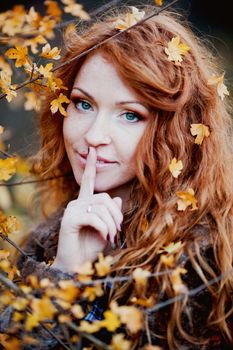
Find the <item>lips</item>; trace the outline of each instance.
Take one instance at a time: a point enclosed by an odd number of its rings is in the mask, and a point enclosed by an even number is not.
[[[97,162],[100,163],[117,163],[113,161],[112,161],[100,156],[97,156]],[[85,159],[87,158],[88,154],[80,154],[81,157]]]

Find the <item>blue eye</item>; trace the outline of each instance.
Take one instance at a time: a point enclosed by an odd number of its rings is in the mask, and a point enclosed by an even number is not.
[[[122,115],[124,115],[126,120],[131,123],[134,123],[142,119],[139,114],[138,114],[134,112],[127,112]]]
[[[91,104],[84,100],[79,99],[75,99],[74,102],[75,105],[78,110],[83,111],[88,111],[92,108]]]

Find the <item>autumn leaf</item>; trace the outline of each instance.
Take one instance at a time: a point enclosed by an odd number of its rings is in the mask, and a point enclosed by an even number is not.
[[[31,303],[31,307],[33,314],[34,317],[39,321],[48,320],[46,319],[52,320],[57,312],[57,310],[50,299],[46,296],[44,296],[40,299],[38,298],[34,298]]]
[[[7,73],[7,75],[11,76],[13,73],[12,69],[10,65],[4,58],[4,57],[0,55],[0,70],[2,70]]]
[[[70,101],[64,94],[60,93],[59,97],[51,102],[51,108],[50,108],[53,114],[57,112],[59,110],[60,113],[65,116],[68,114],[62,105],[64,103],[70,103]]]
[[[160,263],[164,265],[169,268],[173,267],[175,263],[175,260],[173,255],[168,256],[163,254],[160,257]]]
[[[7,259],[9,257],[10,253],[9,251],[2,249],[0,249],[0,260]]]
[[[218,94],[222,100],[224,99],[225,95],[229,96],[229,92],[225,84],[224,83],[224,77],[225,73],[224,72],[221,76],[217,76],[215,75],[211,77],[208,81],[208,85],[216,85]]]
[[[73,305],[71,309],[72,314],[78,319],[80,319],[84,317],[85,315],[80,305],[78,304],[74,305]]]
[[[10,59],[14,59],[16,60],[15,65],[18,69],[18,67],[22,67],[25,63],[30,62],[30,59],[28,55],[28,49],[27,47],[23,47],[18,45],[17,44],[15,48],[11,48],[5,52],[5,55]]]
[[[87,286],[84,290],[82,296],[85,298],[89,298],[87,299],[91,302],[95,300],[97,296],[102,296],[103,294],[103,290],[101,286],[101,284],[97,284],[93,286]]]
[[[181,160],[177,161],[177,159],[175,158],[173,158],[169,165],[169,171],[172,173],[173,177],[177,178],[180,174],[182,169],[183,169],[183,164]]]
[[[97,272],[97,275],[101,277],[105,276],[109,273],[113,259],[111,256],[108,256],[104,257],[102,252],[101,251],[98,255],[98,261],[99,262],[95,263],[95,267]]]
[[[53,39],[55,35],[54,34],[54,29],[56,25],[56,20],[51,18],[51,16],[46,16],[41,19],[43,20],[40,20],[39,30],[40,34],[49,39]]]
[[[110,303],[110,307],[113,312],[119,316],[121,323],[125,324],[128,329],[131,333],[137,333],[142,327],[142,315],[138,308],[134,306],[118,306],[116,302],[114,301]]]
[[[111,349],[116,350],[130,350],[131,348],[131,344],[132,344],[130,340],[125,339],[125,335],[121,333],[113,335],[111,342]]]
[[[102,326],[100,322],[96,321],[92,323],[90,323],[87,321],[84,320],[80,322],[79,331],[90,333],[94,333],[100,330]]]
[[[41,65],[39,68],[39,70],[40,74],[41,74],[46,78],[51,78],[53,73],[52,72],[53,67],[53,63],[47,63],[45,67]]]
[[[42,49],[42,54],[41,52],[40,56],[48,59],[52,59],[57,60],[61,58],[60,54],[61,50],[62,49],[58,49],[58,47],[54,47],[52,50],[51,47],[49,43],[47,43]]]
[[[168,245],[161,248],[158,252],[159,254],[163,253],[174,254],[178,252],[183,248],[184,245],[185,244],[180,241],[179,241],[175,243],[173,242],[169,243]]]
[[[196,210],[197,208],[197,200],[194,195],[194,191],[192,188],[188,188],[187,191],[180,191],[176,192],[176,194],[180,199],[177,200],[177,206],[178,204],[177,210],[180,211],[185,211],[188,206],[192,206],[192,209],[190,210]]]
[[[18,85],[11,85],[11,76],[5,71],[1,71],[0,74],[0,88],[1,88],[3,93],[6,94],[6,98],[8,102],[11,102],[13,98],[17,96],[17,92],[15,90],[17,86]]]
[[[46,85],[51,91],[55,92],[57,90],[68,90],[68,88],[67,87],[63,85],[63,81],[59,78],[57,78],[51,77],[53,78],[48,78]]]
[[[84,20],[89,20],[90,18],[89,14],[84,10],[82,5],[80,4],[75,3],[75,1],[73,0],[61,0],[64,5],[66,5],[64,8],[64,12],[72,14],[74,17],[78,17]]]
[[[121,31],[125,30],[138,22],[144,18],[145,14],[145,12],[143,11],[139,11],[136,7],[132,6],[131,7],[132,12],[127,14],[124,20],[118,19],[115,23],[115,28],[121,30]]]
[[[149,275],[150,277],[150,272],[141,268],[137,268],[133,271],[132,276],[138,286],[146,287],[148,280]]]
[[[39,97],[33,92],[27,92],[23,95],[26,97],[26,102],[25,100],[24,106],[25,110],[34,110],[38,112],[40,110],[41,106],[41,101]]]
[[[54,17],[57,22],[61,22],[62,12],[58,5],[57,1],[50,0],[46,0],[44,3],[47,7],[46,14],[49,16]]]
[[[0,125],[0,135],[3,134],[4,130],[4,127]]]
[[[181,278],[181,275],[187,273],[187,270],[181,267],[177,267],[171,274],[170,277],[173,289],[176,295],[177,294],[183,293],[187,292],[187,288]]]
[[[78,267],[77,269],[76,267],[76,272],[81,275],[81,277],[86,275],[87,276],[92,275],[94,274],[94,270],[91,262],[89,261],[86,262]]]
[[[121,324],[121,323],[118,316],[116,314],[109,310],[108,310],[104,312],[104,318],[101,322],[102,327],[105,327],[108,331],[113,332],[115,332],[117,328],[119,328]]]
[[[201,124],[191,124],[191,126],[190,130],[192,135],[197,137],[195,139],[195,144],[201,145],[205,137],[207,137],[211,134],[210,133],[208,126],[205,125],[200,123]]]
[[[155,0],[155,4],[158,6],[162,6],[163,4],[163,0]]]
[[[18,230],[19,230],[20,226],[20,222],[19,221],[15,216],[11,215],[7,215],[3,214],[4,213],[0,211],[0,232],[6,235],[10,234]]]
[[[38,45],[46,44],[47,42],[47,40],[41,35],[37,35],[36,37],[29,39],[25,40],[24,45],[26,46],[30,46],[31,50],[33,54],[37,54],[39,50],[38,49]]]
[[[0,181],[6,181],[10,179],[16,172],[16,168],[17,158],[13,157],[11,157],[4,159],[0,159]]]
[[[174,36],[170,42],[168,42],[168,46],[165,48],[165,52],[168,56],[168,60],[171,61],[175,62],[175,65],[180,65],[180,61],[181,63],[183,60],[182,56],[186,54],[190,49],[186,44],[180,43],[180,37],[178,36],[175,37]]]

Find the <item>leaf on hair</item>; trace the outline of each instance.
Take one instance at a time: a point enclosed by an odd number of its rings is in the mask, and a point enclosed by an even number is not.
[[[224,77],[225,73],[224,73],[220,76],[213,75],[208,81],[208,85],[216,85],[217,89],[217,92],[221,99],[222,101],[225,97],[225,95],[229,96],[229,92],[225,84],[224,83]]]
[[[169,166],[169,170],[174,178],[176,178],[180,175],[181,171],[183,168],[183,164],[181,160],[180,159],[178,162],[176,158],[173,158],[170,163]]]
[[[165,49],[165,53],[167,54],[168,58],[168,60],[173,62],[176,64],[174,65],[180,66],[183,60],[182,56],[186,54],[190,49],[189,46],[180,42],[180,37],[178,36],[171,38],[171,41],[168,42],[168,46]]]
[[[197,200],[194,195],[194,191],[192,188],[188,188],[187,191],[180,191],[176,192],[176,194],[179,198],[177,201],[177,206],[178,204],[177,210],[179,211],[183,211],[187,209],[187,207],[191,206],[193,208],[190,210],[195,210],[198,208],[197,205]]]
[[[131,13],[127,13],[124,20],[118,19],[115,23],[115,28],[122,31],[132,26],[144,18],[145,14],[145,12],[143,11],[139,11],[136,7],[132,6],[131,7],[132,12]]]
[[[209,137],[210,133],[208,126],[205,125],[200,123],[201,124],[191,124],[191,126],[190,130],[192,135],[197,137],[195,139],[195,144],[201,145],[205,137]]]

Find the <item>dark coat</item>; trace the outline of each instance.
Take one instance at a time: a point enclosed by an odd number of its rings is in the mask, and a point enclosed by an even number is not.
[[[51,268],[48,264],[56,255],[61,218],[63,214],[62,208],[41,224],[29,235],[29,239],[23,249],[30,257],[20,257],[17,264],[24,281],[31,274],[36,275],[39,279],[48,278],[55,282],[64,279],[72,279],[73,275]],[[181,339],[181,345],[176,349],[183,350],[197,350],[201,349],[206,350],[220,350],[233,349],[233,344],[229,345],[225,343],[218,330],[214,327],[210,328],[206,326],[207,320],[211,307],[213,301],[211,296],[205,288],[188,301],[188,312],[192,321],[192,326],[191,328],[189,320],[184,318],[183,323],[188,325],[183,327],[190,333],[200,337],[204,335],[209,339],[209,343],[203,347],[191,344]],[[166,326],[169,316],[169,306],[154,314],[149,315],[149,328],[151,332],[153,345],[161,345],[163,349],[168,349],[166,341],[160,341],[156,334],[166,332]],[[36,334],[40,339],[40,344],[35,347],[31,346],[24,347],[26,349],[40,350],[55,349],[63,349],[47,332],[42,329],[38,330]],[[185,266],[188,271],[185,278],[185,282],[189,289],[194,288],[203,283],[192,268],[191,264],[188,261]],[[10,306],[0,314],[0,333],[6,333],[8,332],[13,310]],[[148,342],[146,334],[142,332],[140,346]],[[211,251],[206,250],[206,255],[210,254],[208,259],[211,259]],[[107,340],[107,333],[99,335]]]

